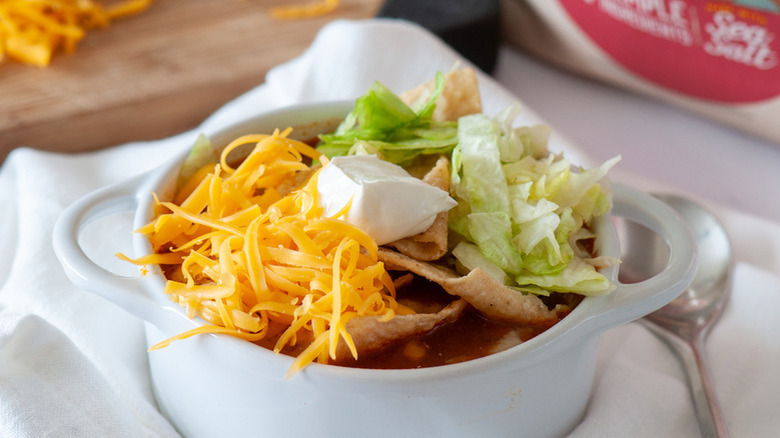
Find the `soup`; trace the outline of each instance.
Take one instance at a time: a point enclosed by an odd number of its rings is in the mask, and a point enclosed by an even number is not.
[[[459,76],[438,76],[427,98],[409,106],[378,83],[356,102],[355,109],[335,132],[320,136],[316,145],[289,139],[290,130],[242,136],[219,150],[201,138],[183,167],[175,200],[158,202],[158,217],[139,231],[147,234],[156,253],[134,260],[138,264],[160,264],[167,278],[165,293],[184,307],[190,317],[200,316],[206,324],[160,343],[154,349],[199,333],[229,334],[296,358],[289,376],[313,362],[364,368],[413,368],[439,366],[478,358],[510,348],[534,337],[565,317],[587,295],[609,293],[614,287],[598,270],[617,261],[592,254],[596,237],[590,229],[591,219],[609,210],[609,197],[603,178],[616,159],[590,170],[573,169],[563,157],[547,152],[543,128],[512,126],[513,108],[491,119],[468,106],[459,106],[455,120],[436,120],[432,102],[444,103],[446,85]],[[240,160],[230,153],[245,149]]]

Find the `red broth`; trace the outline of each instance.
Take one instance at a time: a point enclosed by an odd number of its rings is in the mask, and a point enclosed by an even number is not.
[[[362,354],[356,359],[341,360],[332,364],[340,366],[375,369],[407,369],[440,366],[480,358],[506,349],[528,340],[545,331],[550,326],[534,326],[514,324],[487,319],[470,307],[458,320],[440,326],[424,334],[404,338],[376,352]],[[409,285],[399,288],[397,296],[399,302],[415,309],[419,312],[434,312],[457,298],[446,293],[440,286],[421,277],[417,277]],[[282,353],[291,356],[297,356],[308,344],[307,340],[299,338],[299,345],[284,348]],[[269,333],[268,337],[255,343],[271,350],[283,328],[276,333]],[[553,296],[547,304],[551,306],[571,297],[557,297]],[[577,304],[569,302],[572,307]]]

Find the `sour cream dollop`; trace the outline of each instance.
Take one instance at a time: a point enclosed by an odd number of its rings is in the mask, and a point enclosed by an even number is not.
[[[361,229],[374,238],[379,246],[423,232],[433,223],[438,213],[453,208],[457,203],[447,192],[424,182],[412,176],[400,166],[382,160],[375,155],[353,155],[333,158],[320,172],[317,183],[318,199],[319,204],[324,210],[323,215],[330,217],[337,213],[352,199],[352,203],[347,213],[343,219]]]

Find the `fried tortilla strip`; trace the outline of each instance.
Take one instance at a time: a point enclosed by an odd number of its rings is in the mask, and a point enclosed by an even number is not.
[[[555,324],[559,320],[558,307],[551,310],[535,295],[520,293],[505,286],[479,268],[472,270],[467,276],[461,276],[457,273],[445,268],[425,262],[416,260],[394,251],[384,248],[379,248],[378,259],[383,262],[388,270],[401,270],[410,271],[442,286],[448,293],[461,297],[478,310],[490,318],[511,322],[546,326]]]
[[[417,260],[430,261],[437,260],[446,254],[447,250],[448,222],[448,213],[444,211],[439,213],[431,226],[425,231],[419,234],[405,238],[389,244],[405,255]],[[448,159],[443,156],[438,158],[434,166],[425,175],[421,180],[445,191],[449,191],[450,173]]]
[[[445,86],[440,96],[436,101],[436,107],[432,116],[433,120],[440,121],[454,121],[463,116],[482,112],[481,100],[476,73],[472,68],[462,68],[445,74]],[[399,96],[403,102],[410,106],[419,101],[426,101],[435,86],[435,80],[431,80],[403,93]]]
[[[411,336],[425,333],[443,324],[456,320],[466,309],[468,305],[463,299],[457,299],[435,313],[431,313],[404,315],[397,315],[387,321],[379,321],[379,317],[373,316],[356,317],[349,320],[346,325],[346,330],[351,335],[359,356],[381,349],[396,341],[407,338]],[[337,360],[352,358],[350,351],[345,342],[340,342],[337,348]]]

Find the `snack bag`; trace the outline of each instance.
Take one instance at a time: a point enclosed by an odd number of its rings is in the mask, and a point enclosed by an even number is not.
[[[503,32],[507,41],[542,59],[569,70],[666,101],[771,141],[780,145],[780,4],[778,0],[502,0]]]

